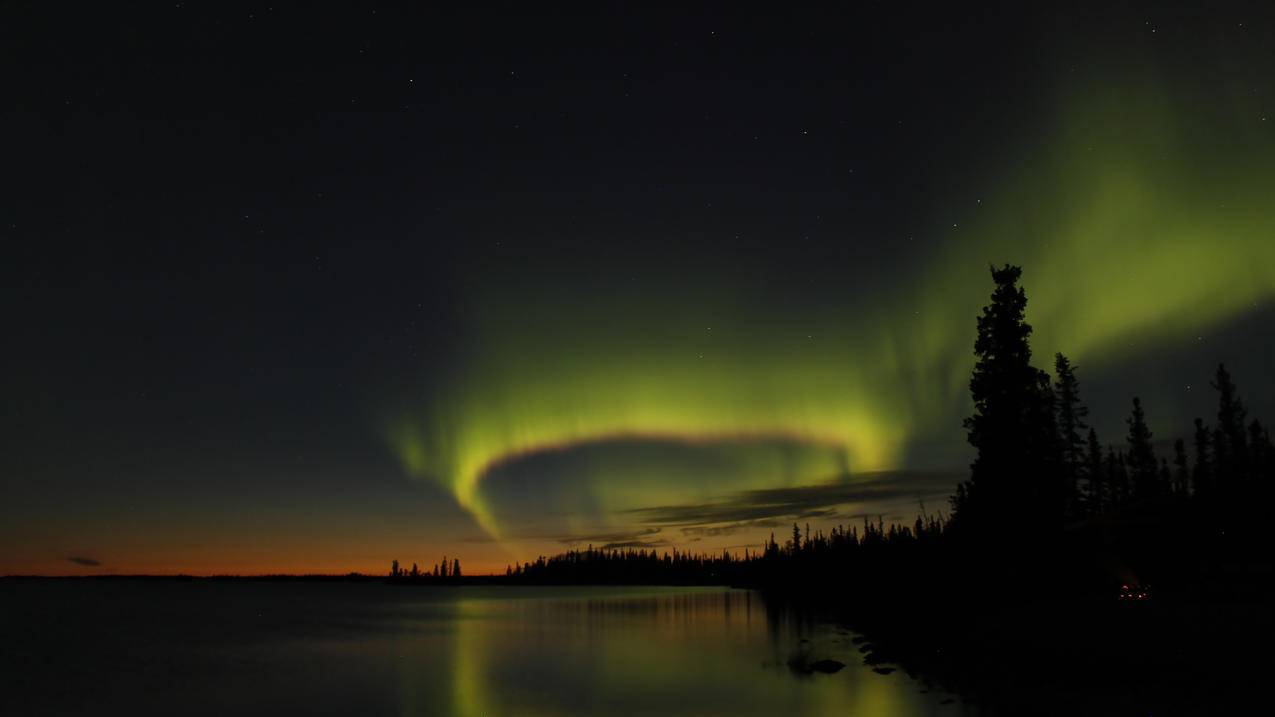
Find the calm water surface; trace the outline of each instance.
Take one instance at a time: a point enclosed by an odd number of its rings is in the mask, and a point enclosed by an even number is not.
[[[863,665],[850,633],[770,608],[757,593],[713,588],[584,588],[420,587],[373,584],[81,581],[0,581],[0,714],[468,715],[972,715],[942,692],[929,692],[901,672],[882,676]],[[788,667],[793,658],[841,660],[848,666],[836,674],[799,674]]]

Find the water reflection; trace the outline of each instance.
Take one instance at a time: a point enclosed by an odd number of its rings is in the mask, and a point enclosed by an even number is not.
[[[756,592],[698,588],[436,588],[366,584],[50,582],[0,582],[0,596],[7,609],[0,614],[0,714],[105,714],[512,715],[963,715],[961,703],[941,704],[946,695],[921,692],[921,686],[901,672],[880,676],[864,665],[850,634],[766,604]],[[831,659],[847,664],[835,674],[802,674],[789,666],[795,660]]]
[[[882,676],[865,667],[849,634],[767,605],[756,592],[714,589],[543,588],[520,591],[515,597],[507,590],[476,594],[463,592],[451,606],[447,713],[459,715],[715,714],[872,715],[920,715],[961,714],[959,706],[940,704],[942,695],[921,693],[919,684],[901,674]],[[439,634],[403,635],[396,646],[408,656],[400,673],[403,714],[420,714],[432,704],[419,693],[423,675],[439,665]],[[789,666],[796,660],[836,659],[848,666],[836,674],[799,674]]]

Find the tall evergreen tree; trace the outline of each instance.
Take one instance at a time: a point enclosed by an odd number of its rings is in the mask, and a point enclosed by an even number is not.
[[[1102,511],[1105,507],[1104,496],[1104,466],[1102,449],[1095,430],[1090,426],[1088,433],[1087,442],[1086,475],[1087,479],[1087,499],[1089,512],[1096,514]]]
[[[1151,441],[1152,434],[1147,426],[1143,409],[1139,398],[1135,397],[1131,414],[1126,421],[1130,429],[1127,439],[1129,448],[1128,459],[1128,467],[1131,474],[1133,497],[1136,501],[1153,497],[1157,494],[1158,474],[1158,464]]]
[[[1212,490],[1217,497],[1229,492],[1234,480],[1234,474],[1232,470],[1232,455],[1230,451],[1230,445],[1225,432],[1221,427],[1214,427],[1209,435],[1212,448],[1212,459],[1211,468]]]
[[[1215,451],[1218,456],[1216,468],[1219,479],[1231,484],[1243,480],[1248,466],[1246,424],[1245,426],[1246,413],[1230,375],[1223,364],[1219,364],[1212,387],[1219,392],[1218,419],[1218,428],[1215,434]]]
[[[1019,267],[1008,265],[991,271],[995,288],[979,319],[975,350],[977,361],[969,384],[976,411],[965,422],[968,440],[977,450],[970,477],[954,502],[953,525],[985,529],[1004,523],[1018,524],[1021,530],[1050,530],[1061,525],[1063,500],[1061,495],[1052,399],[1049,376],[1031,365],[1030,326],[1025,320],[1026,294],[1017,284],[1022,272]]]
[[[1272,482],[1275,478],[1275,448],[1272,444],[1269,432],[1256,418],[1249,425],[1250,479],[1255,483],[1254,492],[1258,495],[1264,495],[1270,492],[1272,488]]]
[[[1211,458],[1210,454],[1211,432],[1198,416],[1194,421],[1195,432],[1194,437],[1195,462],[1192,470],[1192,482],[1193,494],[1197,497],[1208,497],[1211,492]]]
[[[1106,484],[1108,488],[1108,499],[1111,506],[1117,507],[1122,505],[1127,501],[1129,493],[1128,476],[1124,454],[1109,447],[1106,462]]]
[[[1063,473],[1066,509],[1074,515],[1079,510],[1079,479],[1084,470],[1086,444],[1082,434],[1087,427],[1085,420],[1089,411],[1080,401],[1079,386],[1074,367],[1065,355],[1057,352],[1054,365],[1056,378],[1054,389],[1061,469]]]
[[[1174,444],[1174,469],[1173,492],[1179,496],[1188,496],[1189,490],[1190,476],[1188,466],[1189,462],[1184,440],[1178,438]]]

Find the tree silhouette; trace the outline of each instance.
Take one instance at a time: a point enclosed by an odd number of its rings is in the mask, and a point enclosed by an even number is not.
[[[1089,410],[1080,402],[1079,387],[1074,368],[1069,359],[1063,353],[1056,353],[1055,358],[1055,369],[1056,381],[1054,385],[1061,468],[1065,484],[1065,509],[1071,514],[1079,513],[1079,479],[1086,467],[1086,442],[1082,435],[1087,426],[1085,420]]]
[[[1202,498],[1209,498],[1212,492],[1211,469],[1211,432],[1202,419],[1197,417],[1194,421],[1194,440],[1195,460],[1192,471],[1193,494]]]
[[[1126,468],[1125,458],[1122,452],[1116,452],[1113,448],[1109,447],[1106,459],[1106,473],[1107,499],[1109,507],[1117,507],[1123,505],[1128,497],[1128,476]]]
[[[1275,480],[1275,447],[1272,443],[1269,432],[1256,418],[1249,424],[1249,443],[1251,467],[1250,473],[1251,479],[1258,482],[1255,492],[1259,494],[1264,494],[1270,492],[1272,480]]]
[[[1104,456],[1095,430],[1090,426],[1087,438],[1086,472],[1087,482],[1087,495],[1088,509],[1090,513],[1099,513],[1105,505],[1104,492]]]
[[[1022,269],[1009,265],[991,270],[995,288],[979,319],[975,350],[977,361],[969,384],[976,411],[965,422],[968,442],[978,450],[968,479],[953,501],[953,527],[983,531],[995,525],[1013,523],[1020,533],[1049,531],[1061,523],[1063,500],[1059,476],[1052,392],[1048,375],[1032,366],[1029,338],[1033,328],[1025,321],[1026,294],[1017,284]]]
[[[1189,462],[1184,441],[1180,438],[1174,442],[1174,463],[1175,469],[1173,479],[1173,493],[1179,496],[1187,496],[1189,493],[1190,475],[1188,467]]]
[[[1218,426],[1214,435],[1214,446],[1218,473],[1236,481],[1242,480],[1248,467],[1247,452],[1247,439],[1245,423],[1246,413],[1230,375],[1223,364],[1219,364],[1211,386],[1219,393],[1218,415]]]
[[[1127,440],[1129,450],[1127,462],[1132,481],[1133,499],[1140,500],[1153,497],[1157,494],[1158,472],[1158,464],[1151,441],[1152,434],[1146,423],[1144,412],[1139,398],[1134,397],[1131,415],[1126,419],[1129,429]]]

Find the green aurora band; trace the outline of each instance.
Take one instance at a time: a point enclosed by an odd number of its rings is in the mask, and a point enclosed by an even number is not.
[[[462,301],[475,329],[468,359],[415,408],[387,419],[386,435],[408,472],[443,485],[491,536],[500,538],[506,527],[481,490],[486,477],[527,457],[610,441],[653,439],[722,450],[736,459],[718,480],[654,475],[651,467],[594,466],[589,501],[604,515],[638,506],[710,499],[730,490],[811,483],[907,466],[909,442],[920,436],[942,436],[959,448],[975,317],[989,291],[988,262],[1024,265],[1039,364],[1059,349],[1090,368],[1117,362],[1135,339],[1140,349],[1235,318],[1275,291],[1275,125],[1247,100],[1200,109],[1149,84],[1125,82],[1106,92],[1064,93],[1054,127],[1003,171],[1003,189],[969,202],[947,222],[943,250],[886,289],[786,305],[769,305],[752,278],[676,276],[656,291],[629,289],[615,277],[602,277],[586,287],[516,285],[501,292],[476,292]]]

